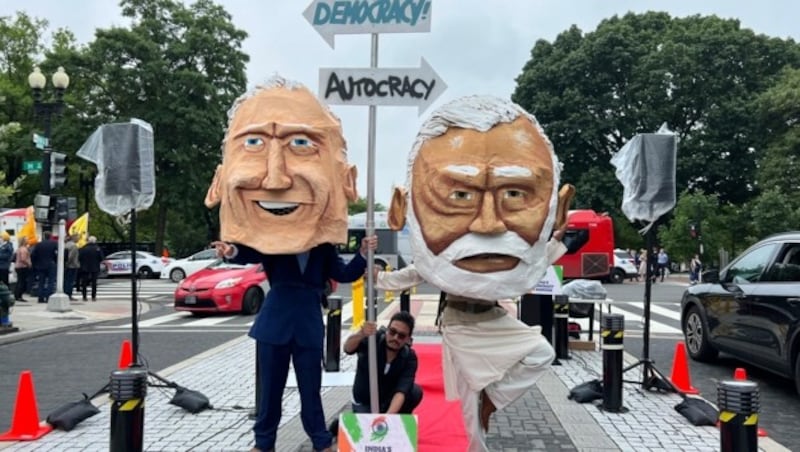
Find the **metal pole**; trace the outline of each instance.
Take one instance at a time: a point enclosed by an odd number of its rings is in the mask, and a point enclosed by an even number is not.
[[[52,149],[49,143],[51,132],[51,119],[52,113],[51,108],[47,108],[43,115],[44,127],[44,132],[47,143],[42,154],[42,194],[49,195],[51,192],[50,182],[51,164],[50,158]]]
[[[369,105],[369,122],[367,176],[367,208],[366,233],[368,237],[374,235],[374,197],[375,173],[376,105]],[[368,338],[368,350],[370,393],[370,407],[372,413],[379,413],[379,408],[376,337],[373,335]],[[367,276],[366,280],[367,320],[374,323],[377,318],[374,293],[374,276],[373,272],[374,264],[374,252],[370,249],[367,254]],[[378,33],[371,33],[371,57],[370,68],[378,68]]]
[[[68,297],[63,290],[65,257],[64,252],[65,249],[64,242],[66,231],[65,224],[65,220],[61,219],[58,223],[58,246],[56,284],[55,293],[50,296],[48,300],[47,307],[48,311],[64,312],[72,310],[71,309]],[[40,284],[44,284],[44,281],[40,281]]]
[[[720,452],[758,452],[758,414],[760,406],[758,385],[754,382],[747,380],[739,381],[720,381],[717,386],[717,404],[719,408]]]
[[[130,218],[131,222],[130,233],[131,257],[131,311],[132,315],[131,322],[132,328],[131,332],[132,354],[133,361],[131,367],[138,367],[138,356],[139,340],[137,304],[137,284],[136,243],[136,209],[132,208]]]
[[[569,298],[565,295],[556,295],[554,298],[554,315],[553,313],[555,327],[554,340],[554,346],[556,354],[556,358],[554,364],[557,364],[559,359],[570,359],[568,348],[569,348],[568,326],[569,306]]]
[[[110,440],[109,451],[114,452],[139,452],[143,450],[144,404],[146,393],[148,372],[143,369],[125,369],[111,372],[109,392],[112,401],[110,417]]]

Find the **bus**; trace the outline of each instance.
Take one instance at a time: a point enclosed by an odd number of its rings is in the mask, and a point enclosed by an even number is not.
[[[592,210],[570,210],[568,214],[568,224],[562,241],[567,248],[567,252],[553,264],[563,266],[563,279],[593,279],[604,280],[608,278],[613,270],[614,254],[614,241],[613,222],[610,216],[603,214],[599,214]]]
[[[374,212],[374,219],[375,233],[378,239],[378,244],[374,254],[374,264],[382,269],[400,269],[413,262],[413,258],[410,243],[410,233],[407,224],[402,231],[394,231],[389,226],[387,218],[387,212]],[[348,235],[346,244],[338,245],[338,250],[342,258],[347,260],[353,257],[354,253],[358,252],[362,240],[366,234],[366,212],[348,216]]]

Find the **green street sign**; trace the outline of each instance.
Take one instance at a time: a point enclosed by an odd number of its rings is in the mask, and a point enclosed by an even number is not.
[[[36,160],[34,161],[23,161],[23,170],[30,174],[34,174],[42,172],[42,160]]]

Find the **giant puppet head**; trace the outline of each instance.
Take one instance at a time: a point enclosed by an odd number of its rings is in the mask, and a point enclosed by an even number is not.
[[[306,88],[300,84],[275,76],[267,83],[240,97],[228,112],[229,122],[223,144],[223,159],[216,171],[205,201],[209,208],[220,204],[221,240],[244,244],[266,254],[291,254],[306,251],[321,243],[344,243],[347,236],[347,202],[356,199],[356,169],[347,163],[346,150],[340,120]]]
[[[389,213],[391,226],[399,230],[408,219],[415,267],[423,278],[448,293],[482,299],[494,299],[517,296],[529,291],[543,275],[550,263],[546,257],[545,246],[556,223],[565,221],[571,186],[558,194],[560,166],[549,141],[534,117],[512,102],[493,97],[471,96],[455,100],[438,109],[422,126],[409,157],[408,191],[396,188]]]

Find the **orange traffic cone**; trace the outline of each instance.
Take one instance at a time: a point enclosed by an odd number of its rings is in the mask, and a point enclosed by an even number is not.
[[[124,340],[122,343],[119,359],[118,366],[120,370],[129,368],[133,363],[131,343],[129,340]]]
[[[48,424],[40,424],[31,371],[25,369],[20,375],[17,396],[15,403],[11,427],[9,431],[0,436],[0,441],[20,441],[35,440],[43,436],[53,430],[52,426]]]
[[[689,373],[687,359],[684,342],[679,340],[676,344],[673,363],[672,374],[670,380],[682,393],[689,394],[699,394],[698,390],[692,386]]]
[[[734,374],[734,380],[747,380],[747,373],[745,368],[736,368]],[[757,430],[757,435],[760,437],[764,437],[768,436],[766,431],[759,426]]]

